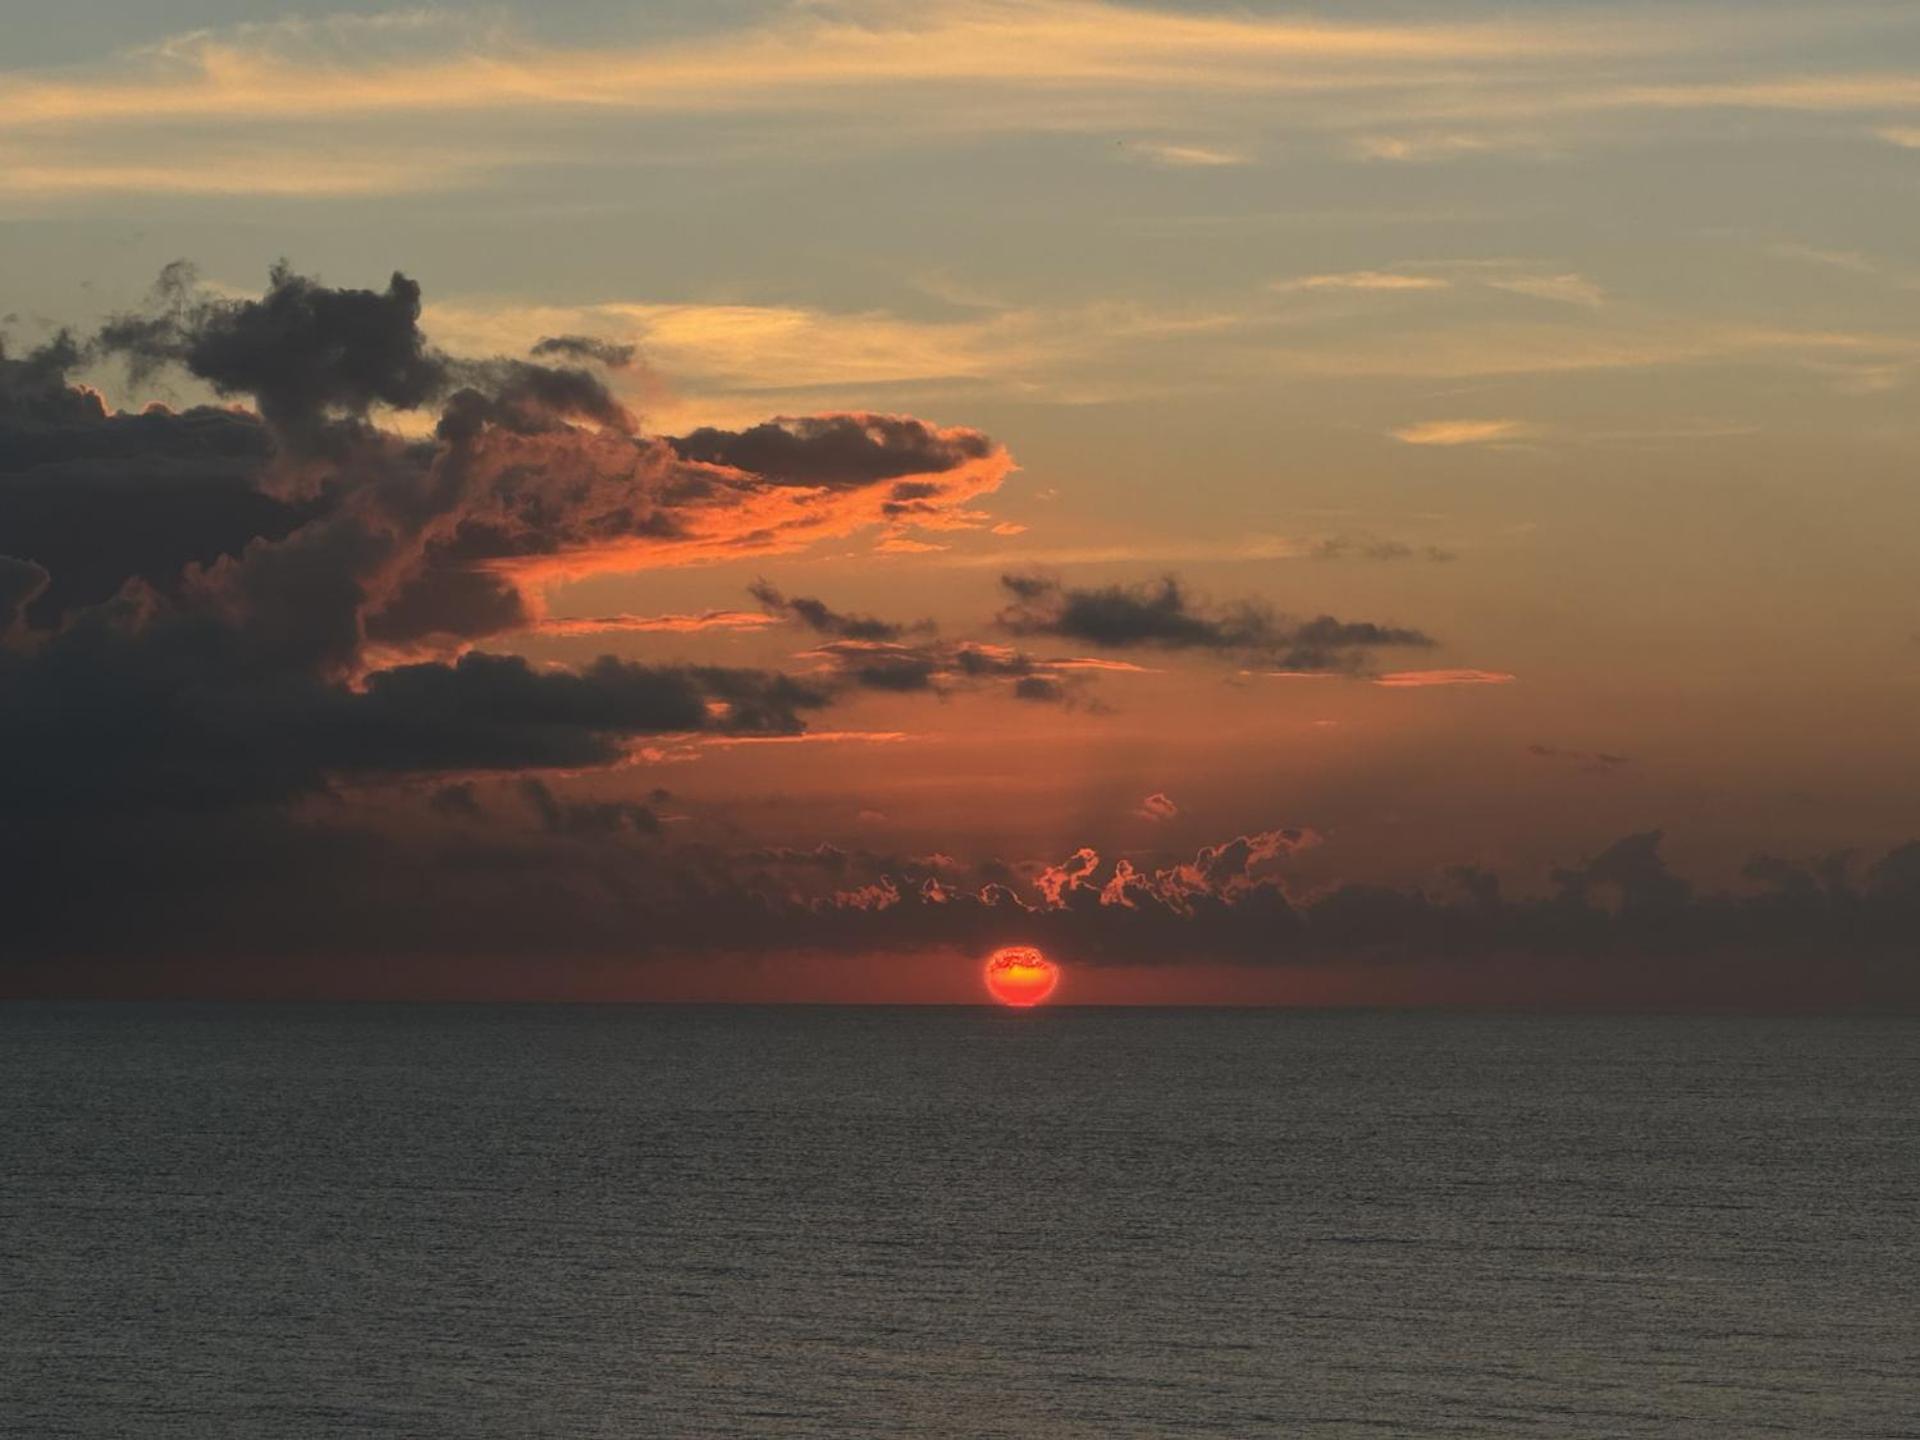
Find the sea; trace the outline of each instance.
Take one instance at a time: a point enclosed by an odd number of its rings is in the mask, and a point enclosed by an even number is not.
[[[0,1009],[0,1434],[9,1437],[1002,1437],[1920,1437],[1920,1022],[1890,1019],[1603,1018],[1256,1010],[21,1004]]]

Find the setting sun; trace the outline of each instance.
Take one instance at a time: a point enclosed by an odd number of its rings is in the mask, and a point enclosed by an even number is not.
[[[1017,1007],[1032,1007],[1046,1000],[1056,989],[1060,976],[1059,968],[1037,949],[1029,946],[1009,946],[996,951],[986,962],[984,976],[988,989],[1000,1004]]]

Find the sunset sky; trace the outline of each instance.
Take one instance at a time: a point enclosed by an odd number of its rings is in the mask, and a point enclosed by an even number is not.
[[[220,0],[70,0],[9,19],[0,88],[0,899],[0,992],[418,994],[771,999],[971,999],[994,944],[1037,943],[1066,967],[1060,999],[1861,1004],[1920,994],[1920,491],[1920,10],[1908,3],[1167,5],[589,0],[410,8]]]

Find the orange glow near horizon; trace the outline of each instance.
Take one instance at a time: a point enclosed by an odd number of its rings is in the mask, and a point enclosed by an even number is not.
[[[984,970],[985,983],[996,1001],[1004,1005],[1025,1008],[1040,1004],[1054,992],[1060,980],[1060,969],[1037,949],[1029,946],[1008,946],[996,951],[987,961]]]

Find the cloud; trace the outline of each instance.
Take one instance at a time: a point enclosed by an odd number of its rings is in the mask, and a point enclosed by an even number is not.
[[[1136,816],[1156,822],[1162,822],[1176,817],[1180,813],[1179,808],[1164,792],[1155,792],[1145,798],[1135,812]]]
[[[27,607],[45,591],[50,580],[49,573],[39,564],[0,555],[0,641],[5,640],[16,627],[24,624]]]
[[[713,609],[694,613],[647,615],[623,614],[600,616],[544,617],[530,625],[531,632],[542,635],[569,637],[610,633],[695,633],[713,630],[755,630],[779,623],[779,617],[759,612]]]
[[[1606,303],[1605,293],[1597,284],[1576,273],[1519,275],[1488,278],[1484,283],[1492,288],[1546,301],[1597,309]]]
[[[1669,136],[1645,118],[1721,111],[1853,115],[1862,130],[1883,129],[1920,103],[1906,77],[1859,61],[1888,38],[1850,12],[1815,30],[1788,6],[1766,16],[1664,9],[1627,20],[1555,13],[1424,24],[1333,20],[1062,0],[1017,5],[1001,0],[843,0],[773,10],[640,44],[624,37],[570,45],[546,43],[495,17],[440,6],[423,25],[385,25],[376,17],[258,23],[180,35],[89,66],[0,72],[0,190],[45,204],[108,193],[304,198],[318,202],[513,181],[564,159],[573,163],[674,164],[699,145],[708,156],[843,156],[850,146],[902,145],[965,134],[1206,135],[1298,132],[1337,154],[1402,163],[1517,151],[1550,154],[1593,136]],[[1153,139],[1135,148],[1149,164],[1216,165],[1244,159],[1237,148],[1205,140]],[[675,146],[662,147],[659,120],[728,117],[737,123],[678,128]]]
[[[0,513],[10,554],[0,575],[0,800],[27,813],[278,805],[357,777],[589,768],[620,764],[647,735],[791,736],[837,692],[817,682],[760,669],[600,660],[569,669],[472,648],[502,633],[741,628],[764,620],[736,612],[546,621],[546,579],[798,549],[820,536],[909,524],[977,525],[966,504],[996,484],[1011,462],[985,436],[896,416],[828,415],[667,440],[644,436],[592,372],[527,360],[456,357],[431,345],[419,326],[420,288],[397,273],[382,290],[334,288],[278,267],[258,300],[209,294],[179,265],[165,271],[148,308],[114,317],[85,345],[65,335],[18,359],[0,354]],[[116,413],[66,376],[86,356],[126,360],[137,381],[167,367],[258,408]],[[439,416],[430,435],[412,439],[378,428],[376,415],[433,406]]]
[[[507,359],[465,360],[434,349],[419,330],[419,287],[397,275],[384,292],[334,290],[279,269],[261,301],[213,298],[195,290],[190,272],[176,267],[163,276],[153,308],[110,321],[93,346],[99,353],[128,356],[138,379],[160,365],[179,365],[224,393],[256,396],[264,423],[233,442],[251,447],[222,477],[255,510],[292,499],[309,508],[298,515],[254,517],[253,527],[279,541],[303,518],[300,545],[319,544],[322,531],[367,548],[358,629],[390,651],[524,629],[541,616],[541,587],[552,579],[798,550],[818,539],[875,526],[896,537],[907,528],[972,528],[988,522],[969,502],[996,487],[1011,465],[1004,451],[976,431],[934,426],[903,416],[848,414],[784,418],[737,432],[708,427],[681,438],[641,436],[626,410],[588,370]],[[416,408],[439,403],[438,447],[411,446],[369,427],[374,408]],[[194,424],[249,432],[248,420],[195,414]],[[284,562],[285,552],[247,562],[260,568]],[[228,541],[218,553],[240,568]]]
[[[1304,621],[1284,618],[1260,602],[1242,602],[1222,609],[1197,605],[1177,578],[1170,576],[1144,584],[1078,588],[1043,575],[1005,574],[1000,581],[1013,600],[997,617],[1000,627],[1015,635],[1052,635],[1110,648],[1144,647],[1257,656],[1285,669],[1308,671],[1355,671],[1368,651],[1379,648],[1430,646],[1434,641],[1416,629],[1365,622],[1347,622],[1325,615]]]
[[[1209,146],[1163,142],[1137,142],[1129,147],[1152,163],[1168,168],[1215,168],[1241,166],[1251,163],[1250,158],[1242,152]]]
[[[81,137],[16,146],[0,144],[0,192],[20,202],[54,202],[109,195],[200,196],[242,199],[335,200],[422,194],[474,188],[490,182],[514,161],[510,151],[496,151],[483,159],[457,149],[422,146],[406,156],[383,150],[337,146],[299,150],[297,163],[290,163],[286,146],[201,140],[193,146],[149,157],[131,158],[124,152],[141,141],[129,135],[130,146],[104,153],[91,149]]]
[[[1451,282],[1439,276],[1370,270],[1320,274],[1274,284],[1271,288],[1281,291],[1322,291],[1413,292],[1446,290],[1451,288]]]
[[[536,358],[558,357],[569,360],[594,362],[611,369],[629,368],[635,363],[637,347],[629,343],[622,343],[589,336],[561,335],[542,338],[531,347],[529,353]]]
[[[1490,444],[1522,438],[1532,433],[1531,427],[1519,420],[1482,420],[1462,419],[1424,422],[1396,428],[1390,432],[1395,438],[1409,445],[1448,447],[1479,444]]]
[[[559,796],[548,783],[536,777],[527,777],[517,782],[522,796],[537,815],[543,828],[551,834],[604,836],[625,832],[648,836],[659,835],[662,825],[655,812],[646,805],[614,801],[576,801]],[[656,795],[665,798],[665,791],[655,791]]]
[[[934,512],[948,485],[934,478],[991,459],[996,449],[986,436],[970,430],[943,430],[910,417],[867,415],[784,418],[737,432],[705,427],[667,442],[682,459],[763,476],[777,484],[796,486],[868,484],[893,481],[887,503],[899,507],[911,504]]]
[[[943,91],[973,94],[1110,87],[1180,91],[1311,92],[1340,88],[1358,67],[1397,62],[1435,63],[1579,53],[1600,38],[1564,27],[1354,25],[1162,10],[1071,0],[1012,6],[988,0],[949,0],[945,3],[803,10],[760,25],[648,46],[575,49],[448,43],[387,57],[396,35],[372,27],[336,28],[323,50],[312,26],[255,26],[232,35],[197,33],[95,74],[57,77],[15,76],[0,94],[11,130],[301,117],[396,116],[484,112],[713,113],[852,107],[908,90],[931,103]]]
[[[327,288],[280,265],[273,270],[262,300],[232,300],[195,293],[193,270],[178,263],[164,271],[156,288],[157,308],[109,321],[95,342],[104,351],[129,357],[138,379],[165,364],[177,364],[224,395],[251,395],[266,423],[304,447],[324,417],[335,413],[363,417],[377,404],[401,410],[417,409],[447,392],[453,382],[450,362],[431,352],[419,328],[420,294],[418,284],[395,272],[384,292]],[[612,402],[602,394],[590,396],[589,405],[611,414]]]
[[[1613,892],[1624,912],[1669,911],[1687,905],[1692,886],[1671,872],[1660,852],[1664,832],[1654,830],[1622,837],[1580,867],[1554,869],[1551,875],[1563,901],[1583,905],[1596,889],[1604,888]]]
[[[1590,752],[1564,749],[1536,743],[1526,747],[1527,753],[1535,757],[1570,764],[1587,773],[1594,774],[1610,774],[1630,763],[1630,757],[1608,752]]]
[[[855,641],[894,641],[913,628],[930,628],[925,622],[912,626],[836,611],[817,598],[807,597],[788,597],[764,580],[757,580],[749,589],[749,593],[774,617],[795,620],[818,633]]]
[[[1511,673],[1485,670],[1457,668],[1392,672],[1375,677],[1372,683],[1389,688],[1412,688],[1491,685],[1506,685],[1514,682],[1517,677]]]
[[[1486,131],[1482,132],[1423,131],[1406,134],[1381,134],[1361,136],[1352,142],[1355,153],[1364,160],[1404,163],[1430,163],[1454,160],[1469,156],[1545,150],[1547,145],[1540,135]]]
[[[1448,563],[1457,558],[1454,553],[1434,545],[1416,547],[1401,541],[1367,536],[1333,535],[1315,541],[1308,552],[1313,559],[1326,561],[1357,560],[1388,562],[1418,558],[1434,563]]]
[[[804,658],[823,660],[841,681],[863,689],[888,692],[948,694],[960,689],[999,687],[1012,698],[1037,703],[1071,705],[1081,702],[1087,679],[1080,667],[1033,657],[1010,647],[977,641],[950,642],[934,640],[913,644],[874,639],[840,639],[807,652]]]

